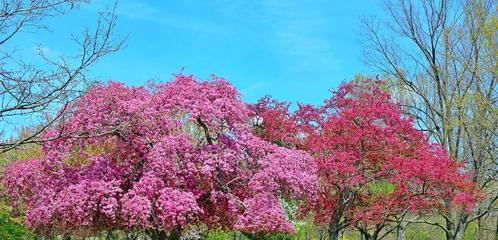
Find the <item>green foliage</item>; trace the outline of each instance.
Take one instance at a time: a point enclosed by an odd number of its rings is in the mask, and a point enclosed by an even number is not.
[[[406,239],[409,240],[430,240],[434,238],[431,238],[431,233],[430,233],[427,231],[422,231],[419,229],[414,229],[411,231],[407,231],[406,235]]]
[[[409,224],[406,229],[405,231],[405,235],[407,240],[422,240],[441,239],[445,239],[445,235],[443,231],[439,228],[437,227],[424,224]]]
[[[6,206],[2,205],[0,207],[0,239],[5,240],[11,240],[24,239],[28,240],[30,239],[34,239],[34,236],[21,224],[21,220],[16,218],[11,218],[9,211]]]
[[[357,231],[347,231],[342,235],[342,239],[340,240],[361,240],[361,234]]]
[[[317,229],[318,227],[314,225],[313,220],[312,216],[309,217],[303,221],[299,222],[295,225],[296,228],[296,232],[295,239],[318,239],[319,237],[317,234]]]
[[[463,239],[466,240],[474,240],[478,239],[477,233],[478,227],[476,222],[473,222],[469,223],[464,233]]]
[[[295,239],[294,236],[293,236],[289,234],[275,234],[268,236],[264,237],[264,240],[286,240]]]
[[[248,240],[254,239],[261,240],[280,240],[301,239],[307,239],[305,238],[298,238],[289,234],[275,234],[263,236],[254,236],[246,235],[242,233],[238,232],[233,232],[221,230],[212,230],[210,231],[209,231],[207,236],[207,240],[225,240],[229,239]]]
[[[386,180],[380,180],[378,181],[373,181],[367,184],[367,187],[369,191],[373,197],[376,197],[380,195],[383,195],[391,193],[395,190],[396,186],[394,184],[390,183]]]
[[[236,233],[231,233],[227,231],[219,230],[213,230],[209,232],[207,236],[207,240],[221,240],[230,239],[231,236],[235,234]]]
[[[2,154],[0,154],[0,168],[1,168],[7,164],[12,162],[14,161],[27,159],[39,157],[41,154],[40,148],[39,146],[34,144],[29,144],[31,145],[26,145],[21,148],[12,150]]]

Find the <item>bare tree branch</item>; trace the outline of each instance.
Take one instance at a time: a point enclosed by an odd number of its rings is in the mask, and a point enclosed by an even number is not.
[[[57,122],[67,113],[68,107],[71,103],[85,92],[87,88],[95,81],[87,76],[89,68],[103,57],[120,50],[125,42],[122,38],[115,38],[116,16],[116,3],[110,9],[100,14],[93,30],[86,30],[79,36],[73,35],[72,39],[80,51],[72,57],[53,57],[48,55],[40,45],[37,53],[44,64],[36,65],[23,62],[5,43],[9,42],[16,37],[20,31],[31,29],[42,31],[47,28],[42,24],[46,18],[68,13],[81,4],[88,3],[88,0],[34,0],[30,1],[14,0],[3,0],[0,4],[0,126],[4,129],[13,122],[18,126],[29,125],[35,123],[42,126],[30,135],[17,139],[7,139],[2,135],[0,139],[0,153],[6,152],[23,144],[39,141],[39,135],[45,130]],[[34,120],[47,115],[53,116],[47,121]],[[61,112],[56,110],[62,108]]]
[[[497,160],[498,121],[496,84],[497,72],[496,64],[497,60],[498,32],[496,24],[490,21],[497,16],[496,1],[484,0],[434,0],[385,0],[386,20],[365,20],[363,25],[365,41],[364,56],[365,62],[382,73],[393,81],[392,88],[403,102],[406,112],[417,119],[420,128],[430,132],[431,139],[445,147],[451,157],[466,165],[467,171],[471,171],[473,179],[486,197],[478,202],[475,211],[470,215],[458,210],[453,210],[444,215],[446,226],[439,225],[447,234],[447,238],[452,239],[459,237],[458,231],[463,231],[469,222],[485,216],[495,209],[488,207],[496,204],[496,193],[492,190],[497,188]]]

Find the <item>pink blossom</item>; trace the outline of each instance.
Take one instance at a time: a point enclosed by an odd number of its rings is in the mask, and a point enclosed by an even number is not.
[[[316,169],[313,159],[304,151],[285,149],[260,138],[252,132],[250,108],[240,98],[240,93],[226,80],[213,76],[209,81],[199,81],[190,75],[177,75],[172,81],[147,88],[141,87],[128,87],[115,81],[94,86],[81,98],[70,107],[71,114],[57,125],[44,133],[43,158],[15,163],[6,170],[4,185],[12,203],[25,207],[27,225],[37,232],[49,235],[62,233],[85,234],[111,229],[136,229],[169,232],[180,231],[193,224],[201,224],[212,228],[239,229],[254,232],[292,232],[293,229],[277,199],[292,199],[301,205],[311,200],[316,191]],[[258,205],[257,198],[265,200]]]

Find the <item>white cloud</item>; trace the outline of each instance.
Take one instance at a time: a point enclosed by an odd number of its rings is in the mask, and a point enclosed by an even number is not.
[[[256,82],[247,87],[242,89],[241,92],[244,96],[246,96],[250,95],[250,94],[264,86],[264,82]]]

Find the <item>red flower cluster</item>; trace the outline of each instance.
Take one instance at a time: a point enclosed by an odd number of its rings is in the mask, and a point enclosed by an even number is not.
[[[287,104],[277,102],[266,97],[252,107],[257,110],[255,117],[262,119],[256,132],[264,139],[292,148],[298,148],[306,151],[315,157],[318,170],[319,188],[314,204],[308,206],[315,214],[315,222],[335,226],[336,230],[353,225],[369,226],[385,222],[407,212],[418,213],[431,211],[435,209],[443,210],[448,207],[448,203],[458,204],[472,210],[475,199],[474,187],[469,177],[456,162],[448,158],[445,150],[436,144],[431,144],[424,134],[413,127],[412,119],[403,116],[399,105],[393,102],[388,92],[382,90],[382,81],[365,80],[341,85],[332,98],[328,100],[320,107],[300,106],[296,112],[289,113]]]

